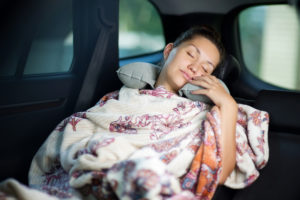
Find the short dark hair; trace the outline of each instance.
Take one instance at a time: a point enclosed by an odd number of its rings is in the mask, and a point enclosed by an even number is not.
[[[213,28],[209,26],[206,25],[202,26],[194,26],[190,28],[184,32],[173,42],[174,47],[180,46],[179,45],[184,42],[192,39],[196,36],[201,36],[206,38],[212,42],[217,48],[220,54],[220,61],[218,64],[218,66],[222,64],[224,60],[225,56],[225,49],[221,40],[221,37],[219,33]]]

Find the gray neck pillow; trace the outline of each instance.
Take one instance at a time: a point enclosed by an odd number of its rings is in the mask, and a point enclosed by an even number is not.
[[[135,62],[133,63],[127,64],[121,67],[117,70],[117,74],[120,80],[126,87],[136,89],[143,89],[149,86],[152,88],[154,88],[155,83],[162,68],[158,66],[150,63],[142,62]],[[184,85],[184,87],[179,90],[179,95],[181,96],[185,96],[185,97],[194,101],[200,101],[205,103],[212,104],[212,102],[207,96],[203,95],[196,95],[189,93],[194,90],[203,89],[202,87],[194,85],[188,83],[188,84]],[[218,79],[220,82],[224,87],[229,94],[229,91],[227,87],[223,81],[219,79]]]

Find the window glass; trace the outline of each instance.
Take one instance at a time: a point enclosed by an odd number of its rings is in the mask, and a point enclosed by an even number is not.
[[[122,58],[140,55],[154,52],[163,49],[165,44],[162,25],[160,17],[155,8],[149,1],[145,0],[120,0],[119,13],[119,57]]]
[[[269,5],[265,6],[258,6],[249,8],[241,12],[239,16],[239,22],[242,52],[244,61],[247,67],[254,75],[267,82],[284,88],[300,90],[300,77],[299,56],[300,52],[299,45],[299,22],[294,8],[288,5]]]
[[[57,1],[57,5],[55,7],[56,11],[45,15],[43,22],[40,24],[39,29],[32,43],[27,60],[25,67],[24,74],[28,75],[29,74],[54,73],[61,72],[66,72],[70,69],[73,56],[73,43],[72,20],[72,9],[71,0],[66,0],[62,1]]]
[[[0,77],[16,76],[20,77],[24,75],[67,72],[70,69],[73,56],[73,43],[72,20],[72,0],[53,0],[49,1],[41,0],[37,3],[30,1],[28,4],[24,3],[18,6],[9,7],[12,9],[5,12],[4,29],[0,33],[1,38],[4,38],[4,42],[0,47]],[[11,23],[6,23],[7,21]]]
[[[25,67],[24,74],[37,74],[46,73],[65,72],[69,71],[71,64],[73,56],[73,36],[72,32],[71,32],[59,38],[38,38],[33,41]]]

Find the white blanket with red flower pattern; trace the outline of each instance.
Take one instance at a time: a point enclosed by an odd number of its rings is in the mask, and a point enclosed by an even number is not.
[[[153,199],[211,199],[218,184],[218,178],[221,171],[221,149],[219,139],[221,133],[218,107],[212,108],[204,103],[192,101],[168,92],[163,88],[159,87],[154,90],[137,90],[124,87],[120,91],[111,93],[103,97],[96,105],[85,112],[76,113],[60,123],[37,152],[33,160],[29,174],[30,188],[10,179],[0,184],[0,197],[7,197],[29,199],[136,199],[142,198]],[[224,184],[233,188],[242,188],[252,183],[259,175],[258,169],[262,168],[268,160],[268,114],[245,105],[239,105],[238,119],[236,129],[237,155],[236,153],[237,164],[236,168]]]

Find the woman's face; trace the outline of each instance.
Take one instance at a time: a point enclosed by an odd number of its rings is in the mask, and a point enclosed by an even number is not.
[[[209,40],[204,37],[200,36],[196,36],[192,39],[181,43],[178,47],[173,47],[173,44],[171,43],[166,46],[164,50],[164,55],[165,63],[163,67],[162,71],[157,81],[157,84],[162,85],[168,90],[175,93],[187,83],[194,77],[209,74],[213,72],[220,60],[220,55],[218,50],[216,46]]]

